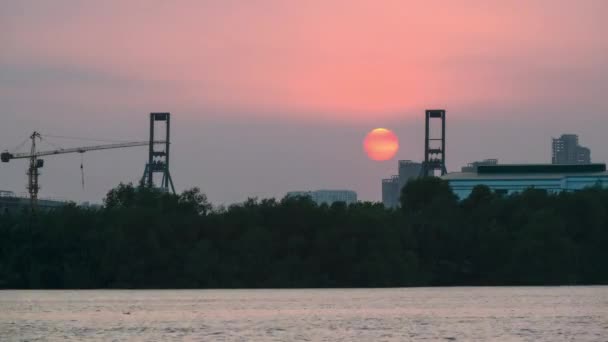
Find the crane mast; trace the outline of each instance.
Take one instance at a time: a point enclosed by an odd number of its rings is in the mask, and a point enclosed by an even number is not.
[[[30,137],[31,141],[31,147],[29,159],[29,166],[27,172],[28,180],[27,189],[29,194],[30,200],[30,204],[31,208],[35,208],[37,204],[38,194],[40,188],[38,180],[40,174],[39,169],[43,167],[43,160],[39,159],[36,154],[36,140],[41,138],[38,132],[34,131]]]

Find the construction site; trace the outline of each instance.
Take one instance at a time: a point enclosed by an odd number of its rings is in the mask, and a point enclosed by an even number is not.
[[[149,113],[149,136],[148,140],[118,142],[109,144],[93,145],[63,148],[50,142],[46,139],[54,137],[37,131],[33,132],[11,151],[5,150],[0,155],[1,163],[10,163],[21,159],[26,161],[26,173],[27,178],[25,186],[26,195],[17,195],[14,191],[0,190],[0,212],[19,210],[26,208],[33,210],[46,210],[63,206],[68,202],[64,200],[38,197],[43,183],[42,172],[46,159],[55,156],[67,154],[83,154],[87,152],[116,149],[122,149],[148,146],[148,157],[139,183],[149,187],[155,187],[163,191],[175,193],[175,188],[170,170],[170,145],[171,114],[166,112]],[[84,168],[82,161],[80,165],[82,188],[85,186]],[[56,149],[41,149],[41,142],[46,142]],[[29,145],[28,152],[16,152]]]

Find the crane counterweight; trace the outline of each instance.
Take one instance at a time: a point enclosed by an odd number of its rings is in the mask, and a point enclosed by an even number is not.
[[[12,154],[11,154],[8,152],[2,152],[0,155],[0,160],[5,163],[10,161],[11,158],[12,160]]]

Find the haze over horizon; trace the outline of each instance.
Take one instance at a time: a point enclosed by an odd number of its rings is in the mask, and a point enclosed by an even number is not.
[[[127,140],[147,140],[148,112],[172,112],[172,176],[178,191],[198,185],[214,204],[239,202],[249,197],[282,197],[287,191],[341,188],[356,190],[362,200],[380,200],[380,179],[396,173],[397,159],[421,160],[423,154],[424,108],[447,109],[447,162],[449,171],[456,171],[469,161],[496,157],[502,162],[550,162],[551,138],[567,132],[580,135],[581,144],[591,149],[593,162],[608,161],[605,133],[608,122],[608,104],[604,98],[608,84],[608,42],[603,23],[608,1],[544,1],[526,2],[461,1],[323,1],[289,2],[277,0],[247,1],[118,1],[86,2],[59,0],[50,2],[28,1],[5,1],[0,12],[0,150],[11,149],[35,130],[51,135]],[[84,153],[85,189],[80,184],[80,155],[47,157],[41,178],[41,195],[99,203],[107,191],[121,182],[138,182],[146,161],[145,148]],[[390,128],[399,138],[400,149],[393,160],[382,162],[368,160],[361,146],[366,133],[376,127]],[[25,188],[25,160],[0,164],[0,189],[22,192]],[[51,140],[65,147],[96,144],[91,142]]]

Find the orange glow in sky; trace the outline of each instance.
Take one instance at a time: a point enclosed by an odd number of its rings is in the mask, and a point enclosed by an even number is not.
[[[389,160],[395,156],[399,148],[399,144],[397,136],[390,130],[383,128],[376,128],[369,132],[366,136],[363,144],[364,150],[370,159],[378,161],[384,161]]]

